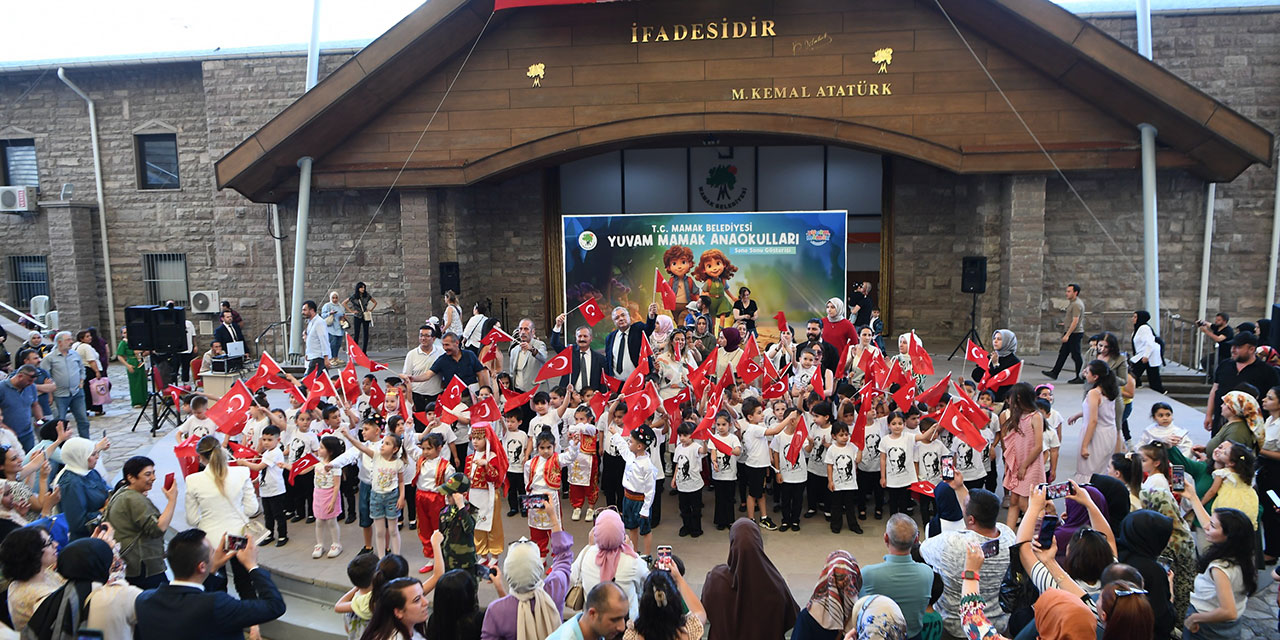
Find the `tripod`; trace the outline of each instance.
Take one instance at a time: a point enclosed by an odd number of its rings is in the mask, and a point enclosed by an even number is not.
[[[176,426],[181,422],[173,407],[169,406],[165,401],[166,396],[156,388],[155,364],[148,373],[149,388],[147,401],[139,412],[131,431],[136,431],[137,427],[146,416],[151,424],[150,434],[153,438],[167,419],[172,418]]]
[[[968,340],[972,340],[980,346],[985,347],[976,329],[976,311],[978,296],[976,292],[972,294],[972,302],[970,318],[971,322],[970,327],[966,335],[962,337],[947,360],[951,360],[960,350],[967,350]]]

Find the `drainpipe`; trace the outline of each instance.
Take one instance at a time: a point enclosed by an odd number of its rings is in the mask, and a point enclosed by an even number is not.
[[[292,294],[293,295],[292,320],[290,327],[289,354],[304,353],[302,346],[302,328],[301,304],[305,299],[303,295],[309,224],[310,193],[312,179],[313,157],[307,156],[299,160],[298,165],[300,169],[298,203]],[[305,90],[308,91],[318,83],[318,75],[320,0],[313,0],[312,28],[308,49]]]
[[[1204,236],[1202,252],[1202,263],[1198,312],[1196,320],[1206,319],[1209,282],[1211,249],[1214,221],[1214,209],[1216,194],[1216,183],[1208,183],[1206,198]],[[1196,340],[1195,362],[1200,363],[1203,356],[1204,339]],[[1273,234],[1273,257],[1275,243]]]
[[[274,233],[275,260],[276,264],[279,313],[279,321],[284,322],[288,320],[288,308],[286,304],[286,300],[282,248],[282,234],[278,206],[272,203],[271,210]]]
[[[1138,126],[1141,136],[1141,173],[1143,204],[1143,221],[1144,237],[1143,242],[1145,293],[1145,307],[1152,317],[1152,327],[1159,336],[1160,303],[1158,251],[1158,219],[1156,197],[1156,161],[1155,154],[1156,128],[1148,123],[1143,123]],[[1138,48],[1140,54],[1149,60],[1153,58],[1150,0],[1137,0],[1136,17]]]
[[[115,313],[113,283],[107,229],[99,138],[97,126],[95,104],[88,94],[71,81],[67,76],[64,68],[60,67],[57,74],[61,81],[86,102],[88,111],[94,169],[100,238],[104,262],[106,286],[106,297],[110,334],[108,345],[112,345],[111,340],[118,336]]]
[[[1263,312],[1263,317],[1270,317],[1275,300],[1278,259],[1280,255],[1280,162],[1276,162],[1277,168],[1277,179],[1275,193],[1276,198],[1273,215],[1273,224],[1268,276],[1267,302]]]

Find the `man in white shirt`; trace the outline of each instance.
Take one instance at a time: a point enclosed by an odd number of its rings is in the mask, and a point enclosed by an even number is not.
[[[407,353],[402,370],[402,378],[411,381],[430,370],[437,358],[445,353],[443,348],[436,340],[436,328],[427,323],[419,328],[419,345]],[[442,382],[439,376],[433,376],[422,382],[410,382],[414,412],[421,412],[426,410],[427,405],[435,401],[442,391]],[[421,434],[428,426],[415,419],[415,430]]]
[[[545,390],[547,382],[539,383],[534,380],[548,356],[546,344],[536,338],[533,320],[525,317],[520,322],[507,362],[507,371],[512,377],[514,386],[523,391],[531,391],[535,386]]]
[[[323,374],[327,374],[328,361],[332,356],[327,335],[327,327],[319,315],[316,302],[312,300],[306,300],[302,307],[302,314],[307,323],[305,330],[305,357],[308,363],[306,375],[310,375],[313,371],[318,370]]]

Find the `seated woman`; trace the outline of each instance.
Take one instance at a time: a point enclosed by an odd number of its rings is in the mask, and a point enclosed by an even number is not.
[[[510,593],[490,604],[484,614],[482,637],[486,639],[525,640],[531,632],[533,638],[545,638],[558,628],[562,622],[564,605],[570,587],[569,578],[573,561],[572,536],[562,530],[558,509],[546,509],[551,522],[550,546],[551,568],[549,573],[545,571],[537,544],[524,539],[510,544],[505,558],[503,575]]]
[[[829,554],[821,575],[807,606],[801,610],[791,636],[792,640],[835,640],[850,626],[854,611],[854,605],[862,586],[862,578],[859,565],[847,551],[837,550]]]
[[[25,629],[30,618],[40,603],[51,593],[63,585],[64,579],[53,570],[57,560],[57,551],[53,540],[45,529],[34,526],[19,529],[9,534],[0,544],[0,571],[11,581],[8,587],[7,600],[9,615],[14,630],[20,632]]]
[[[1254,561],[1254,532],[1248,516],[1236,509],[1218,508],[1210,515],[1194,492],[1187,491],[1183,495],[1192,505],[1209,545],[1201,551],[1197,568],[1200,572],[1195,581],[1184,623],[1183,638],[1189,640],[1242,637],[1241,620],[1249,597],[1257,588],[1257,574]]]
[[[706,613],[696,594],[685,580],[675,560],[670,557],[660,560],[655,571],[649,574],[640,599],[639,616],[629,622],[622,640],[701,640],[707,618]]]

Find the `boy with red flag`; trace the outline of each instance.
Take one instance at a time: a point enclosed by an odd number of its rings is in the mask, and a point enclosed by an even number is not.
[[[783,421],[784,427],[782,433],[774,437],[771,446],[773,468],[777,470],[775,479],[781,488],[781,520],[779,531],[800,530],[800,517],[802,509],[804,488],[808,479],[808,457],[813,449],[813,442],[808,436],[808,430],[804,418],[800,416],[796,408],[788,408]]]
[[[702,523],[703,494],[704,483],[701,471],[703,458],[707,453],[706,442],[695,441],[692,436],[695,429],[694,422],[682,422],[677,428],[678,443],[673,452],[673,471],[670,487],[678,493],[679,509],[682,520],[679,536],[699,537],[703,534]]]

